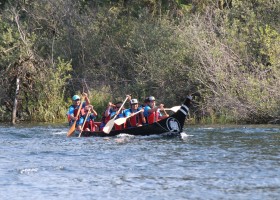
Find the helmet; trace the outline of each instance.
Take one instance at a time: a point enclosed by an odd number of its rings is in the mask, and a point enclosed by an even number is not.
[[[149,101],[149,97],[147,97],[144,99],[144,103],[150,102]]]
[[[149,99],[147,100],[151,101],[155,101],[155,97],[153,96],[151,96],[147,98]]]
[[[136,99],[131,99],[130,104],[138,104],[138,100]]]
[[[72,98],[73,101],[75,101],[81,98],[77,95],[74,95]]]

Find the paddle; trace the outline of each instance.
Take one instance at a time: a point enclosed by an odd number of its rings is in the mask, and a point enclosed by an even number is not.
[[[177,112],[180,108],[182,106],[175,106],[171,108],[165,108],[165,110],[170,110],[174,112]]]
[[[67,137],[69,137],[74,133],[76,126],[77,120],[75,120],[69,130],[67,134]],[[76,116],[79,116],[82,106],[83,102],[85,98],[86,97],[82,96],[82,99],[81,99],[79,108]]]
[[[120,118],[114,121],[115,124],[120,125],[124,123],[125,123],[128,118],[133,117],[131,115],[127,117]],[[141,112],[141,110],[138,111],[134,113],[135,115]]]
[[[112,129],[114,125],[115,118],[118,116],[116,115],[110,120],[109,120],[103,129],[103,132],[107,134],[109,134]],[[123,103],[117,112],[118,114],[122,108],[129,97],[127,96]]]
[[[84,120],[84,122],[81,128],[81,130],[78,137],[81,137],[81,133],[83,132],[83,129],[89,115],[90,115],[91,111],[89,110]]]

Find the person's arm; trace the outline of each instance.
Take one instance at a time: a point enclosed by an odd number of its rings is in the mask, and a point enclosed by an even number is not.
[[[127,117],[128,117],[132,114],[129,109],[125,109],[127,110],[124,110],[124,116]]]
[[[144,117],[148,117],[149,113],[150,115],[149,110],[152,109],[148,106],[145,106],[144,109],[144,113],[143,111]]]
[[[88,97],[87,93],[82,93],[82,97],[83,95],[85,97],[86,105],[90,105],[90,101]],[[81,101],[81,103],[82,103],[82,102]]]
[[[127,101],[131,101],[131,96],[130,95],[126,95],[127,99]]]
[[[107,108],[105,112],[105,117],[106,117],[110,116],[111,112],[112,106],[115,106],[110,102],[109,101]]]
[[[96,111],[92,108],[92,112],[95,117],[98,115]]]
[[[74,112],[75,108],[72,106],[71,106],[68,111],[68,114],[69,118],[73,121],[77,120],[78,118],[74,116]]]
[[[160,104],[160,111],[161,111],[166,115],[162,115],[160,112],[159,119],[164,119],[168,117],[169,117],[169,116],[165,110],[164,108],[164,104]]]
[[[169,117],[169,115],[163,107],[161,111],[164,113],[164,116]]]
[[[144,109],[141,109],[142,112],[139,113],[141,117],[143,125],[144,124],[146,124],[146,118],[145,118],[143,113],[144,111]]]
[[[88,105],[87,107],[88,113],[89,111],[95,116],[97,116],[97,112],[94,110],[92,105]]]
[[[155,106],[149,110],[148,111],[150,115],[152,112],[156,112],[159,108],[161,110],[163,108],[163,104],[160,104],[160,106]]]

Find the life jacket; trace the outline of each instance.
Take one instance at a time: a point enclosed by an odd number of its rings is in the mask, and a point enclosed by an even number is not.
[[[158,121],[159,117],[159,113],[157,110],[149,114],[149,116],[147,118],[148,124],[151,124]]]
[[[136,127],[138,123],[139,124],[143,124],[142,118],[141,117],[141,113],[139,113],[135,115],[131,117],[130,117],[129,121],[131,126],[134,127]],[[133,113],[131,109],[130,108],[131,113]],[[140,110],[138,108],[136,112]]]
[[[74,108],[74,118],[77,114],[79,106],[75,107],[76,106],[72,105],[68,108],[71,109],[69,108]],[[71,123],[72,119],[71,121],[71,115],[69,114],[67,114],[67,118],[69,123]],[[81,112],[80,111],[80,113],[81,113]],[[79,117],[80,119],[80,116]]]
[[[115,130],[121,130],[126,128],[126,123],[120,125],[116,125],[116,123],[114,126]]]
[[[75,107],[74,105],[69,106],[73,108],[74,108],[74,117],[76,117],[79,109],[79,106]],[[80,115],[79,113],[78,120],[81,116],[85,115],[85,109],[83,108],[81,108]],[[71,117],[69,113],[67,116],[69,123],[71,121]]]
[[[128,128],[127,127],[126,122],[120,125],[115,124],[114,126],[115,130],[120,130]],[[115,119],[116,119],[120,118],[125,117],[124,110],[122,110]]]
[[[90,113],[87,119],[85,119],[88,113],[88,111],[85,111],[86,110],[82,109],[81,110],[81,112],[82,114],[82,111],[83,110],[83,113],[85,115],[81,115],[85,118],[83,119],[88,121],[84,122],[85,123],[83,129],[84,130],[88,128],[89,128],[91,132],[95,131],[95,124],[94,119],[97,117],[93,117],[95,116],[91,113],[91,115]]]
[[[84,108],[81,108],[79,116],[79,119],[81,115],[82,116],[86,115],[86,112]],[[74,112],[74,116],[77,116],[78,111],[79,107],[78,107],[76,108],[75,108]]]
[[[104,121],[105,125],[110,119],[110,116],[105,117],[104,115]]]
[[[101,122],[105,124],[111,119],[110,116],[110,115],[106,117],[105,114],[105,110],[102,114]]]
[[[89,120],[91,121],[86,121],[83,129],[84,130],[87,128],[89,128],[91,132],[94,132],[95,130],[95,125],[93,120]]]
[[[110,115],[106,117],[105,114],[105,110],[102,114],[101,122],[99,126],[99,130],[102,131],[106,124],[110,119]]]
[[[71,122],[71,118],[70,114],[67,114],[67,119],[69,123]]]

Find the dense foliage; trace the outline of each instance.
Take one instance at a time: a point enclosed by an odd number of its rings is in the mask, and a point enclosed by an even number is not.
[[[203,121],[210,119],[215,123],[219,120],[226,122],[239,122],[262,123],[280,120],[280,95],[279,91],[280,81],[280,0],[274,0],[163,0],[102,0],[42,0],[38,1],[26,0],[2,0],[0,4],[0,101],[0,120],[8,120],[11,115],[16,87],[16,79],[20,79],[19,102],[16,115],[22,120],[53,121],[64,119],[67,107],[70,103],[70,98],[74,93],[89,92],[93,104],[100,114],[109,100],[122,100],[127,93],[140,100],[149,95],[155,96],[159,102],[164,102],[167,107],[177,105],[189,93],[194,94],[197,106],[193,111],[195,117]]]

